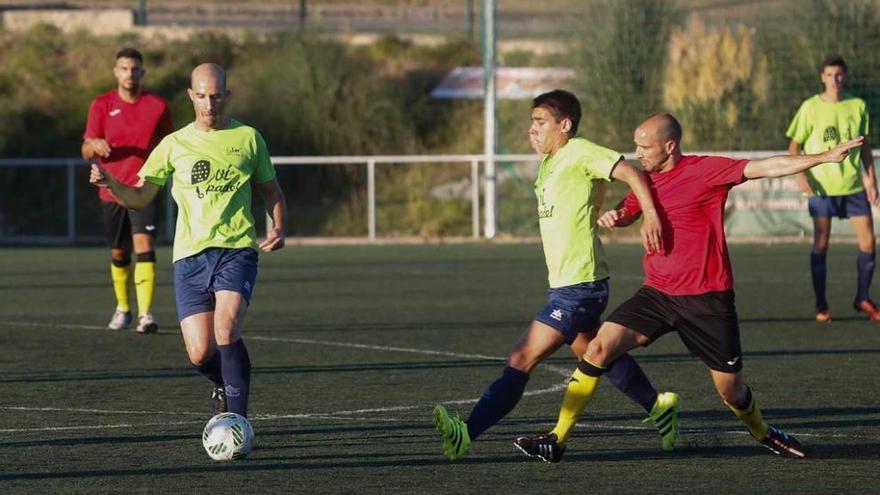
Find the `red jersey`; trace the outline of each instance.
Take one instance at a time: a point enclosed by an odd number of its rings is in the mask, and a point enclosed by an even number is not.
[[[173,131],[173,124],[170,111],[165,100],[159,96],[143,91],[134,103],[123,102],[115,89],[96,98],[90,106],[84,139],[104,138],[112,149],[109,157],[100,159],[101,164],[119,181],[128,185],[135,185],[139,182],[138,173],[149,154],[164,136]],[[100,200],[107,201],[115,201],[108,188],[98,188]]]
[[[723,215],[729,189],[747,180],[742,172],[750,160],[736,160],[724,157],[704,156],[684,156],[671,171],[646,173],[663,227],[663,253],[645,254],[643,263],[646,276],[644,284],[669,295],[696,295],[712,292],[733,289],[733,275],[724,232]],[[637,200],[631,192],[625,199],[624,204],[628,214],[642,211]]]

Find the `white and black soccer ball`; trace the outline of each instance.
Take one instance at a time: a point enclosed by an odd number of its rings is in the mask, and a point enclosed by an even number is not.
[[[244,458],[252,451],[255,442],[253,430],[248,420],[239,414],[227,412],[216,415],[206,424],[202,437],[203,445],[206,451],[211,458],[218,461],[226,461]]]

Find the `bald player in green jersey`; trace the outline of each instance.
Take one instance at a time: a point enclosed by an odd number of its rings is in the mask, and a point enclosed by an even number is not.
[[[814,233],[810,262],[815,299],[815,320],[822,323],[832,320],[826,294],[827,254],[833,217],[849,219],[855,231],[858,245],[857,264],[857,286],[853,306],[856,311],[865,313],[871,321],[880,321],[880,312],[870,297],[870,287],[875,267],[875,242],[871,206],[880,204],[871,149],[868,143],[869,117],[865,101],[843,92],[848,67],[843,58],[836,55],[829,55],[820,66],[820,76],[825,91],[804,100],[785,134],[790,138],[789,155],[820,153],[831,149],[840,143],[861,136],[867,137],[861,151],[858,147],[840,163],[826,163],[798,175],[798,183],[805,194],[809,195],[809,213],[813,219]]]
[[[241,336],[241,330],[256,280],[258,251],[273,251],[283,247],[286,218],[286,204],[264,141],[258,131],[226,116],[225,110],[229,95],[225,71],[217,64],[201,64],[192,71],[189,93],[195,113],[194,122],[164,138],[149,156],[139,174],[141,180],[138,186],[125,186],[96,164],[92,166],[90,182],[107,188],[127,207],[137,209],[149,203],[170,177],[175,181],[172,193],[179,210],[173,249],[176,304],[186,351],[192,364],[215,385],[212,396],[215,413],[227,411],[247,416],[251,366],[250,358]],[[252,185],[262,195],[273,224],[264,241],[257,243],[251,200]]]
[[[647,181],[638,169],[624,161],[621,154],[576,136],[582,109],[577,98],[567,91],[556,90],[534,98],[529,135],[533,149],[543,156],[535,186],[539,223],[549,278],[548,303],[536,316],[510,354],[501,376],[490,384],[471,412],[466,422],[449,414],[442,404],[434,408],[434,422],[442,437],[444,452],[450,460],[457,460],[468,452],[471,442],[511,411],[521,398],[532,369],[564,344],[569,344],[576,357],[581,357],[598,325],[609,296],[609,267],[595,227],[608,183],[612,180],[623,180],[646,206],[647,213],[641,232],[644,248],[650,252],[661,250],[662,228],[653,204]],[[680,398],[674,393],[658,394],[633,358],[627,354],[614,362],[611,383],[646,410],[663,437],[663,450],[672,450],[678,435],[677,416]]]

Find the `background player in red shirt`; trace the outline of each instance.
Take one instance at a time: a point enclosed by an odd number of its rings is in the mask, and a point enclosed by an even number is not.
[[[851,149],[863,144],[863,138],[846,141],[823,153],[795,156],[777,156],[753,161],[711,156],[683,156],[680,147],[682,132],[680,123],[670,114],[657,114],[646,119],[635,131],[636,156],[645,170],[663,226],[663,251],[646,254],[644,258],[645,282],[635,295],[623,303],[609,315],[588,347],[569,383],[556,427],[547,434],[519,437],[514,441],[524,453],[550,461],[559,461],[573,425],[595,393],[598,381],[608,364],[635,347],[648,345],[667,332],[676,331],[687,348],[707,365],[717,391],[726,404],[746,425],[753,437],[776,454],[799,458],[806,456],[803,449],[795,438],[765,422],[750,390],[743,381],[738,319],[735,307],[732,272],[723,226],[723,212],[729,189],[747,180],[796,174],[822,163],[843,161]],[[629,225],[641,215],[641,208],[631,192],[617,208],[602,215],[597,223],[608,228]]]
[[[172,119],[166,100],[141,89],[140,82],[145,73],[142,54],[133,48],[124,48],[117,53],[113,73],[117,80],[117,88],[95,98],[90,107],[81,152],[84,159],[99,163],[123,184],[137,185],[138,173],[148,155],[163,137],[173,131]],[[155,333],[158,327],[150,311],[155,285],[155,251],[154,244],[157,222],[157,199],[141,211],[134,211],[121,206],[107,188],[98,188],[106,236],[111,250],[111,276],[117,301],[116,309],[108,325],[108,329],[115,330],[126,328],[133,321],[128,298],[128,285],[132,249],[136,254],[134,280],[139,316],[137,328],[138,333]]]

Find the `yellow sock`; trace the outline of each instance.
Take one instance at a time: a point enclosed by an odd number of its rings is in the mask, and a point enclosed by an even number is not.
[[[559,413],[557,424],[551,433],[556,433],[560,446],[565,444],[575,424],[594,394],[600,377],[587,375],[578,368],[573,373],[570,381],[567,387],[562,406]]]
[[[725,401],[725,403],[746,426],[751,434],[756,440],[761,441],[766,437],[768,429],[768,425],[763,419],[762,414],[753,397],[750,391],[748,391],[748,397],[749,401],[747,405],[744,409],[739,409]]]
[[[138,306],[138,312],[139,316],[149,312],[151,307],[155,286],[155,262],[142,261],[138,261],[135,266],[134,275],[135,288]]]
[[[111,277],[113,285],[113,289],[117,300],[117,308],[123,311],[129,311],[128,284],[129,273],[130,265],[121,267],[111,264]]]

